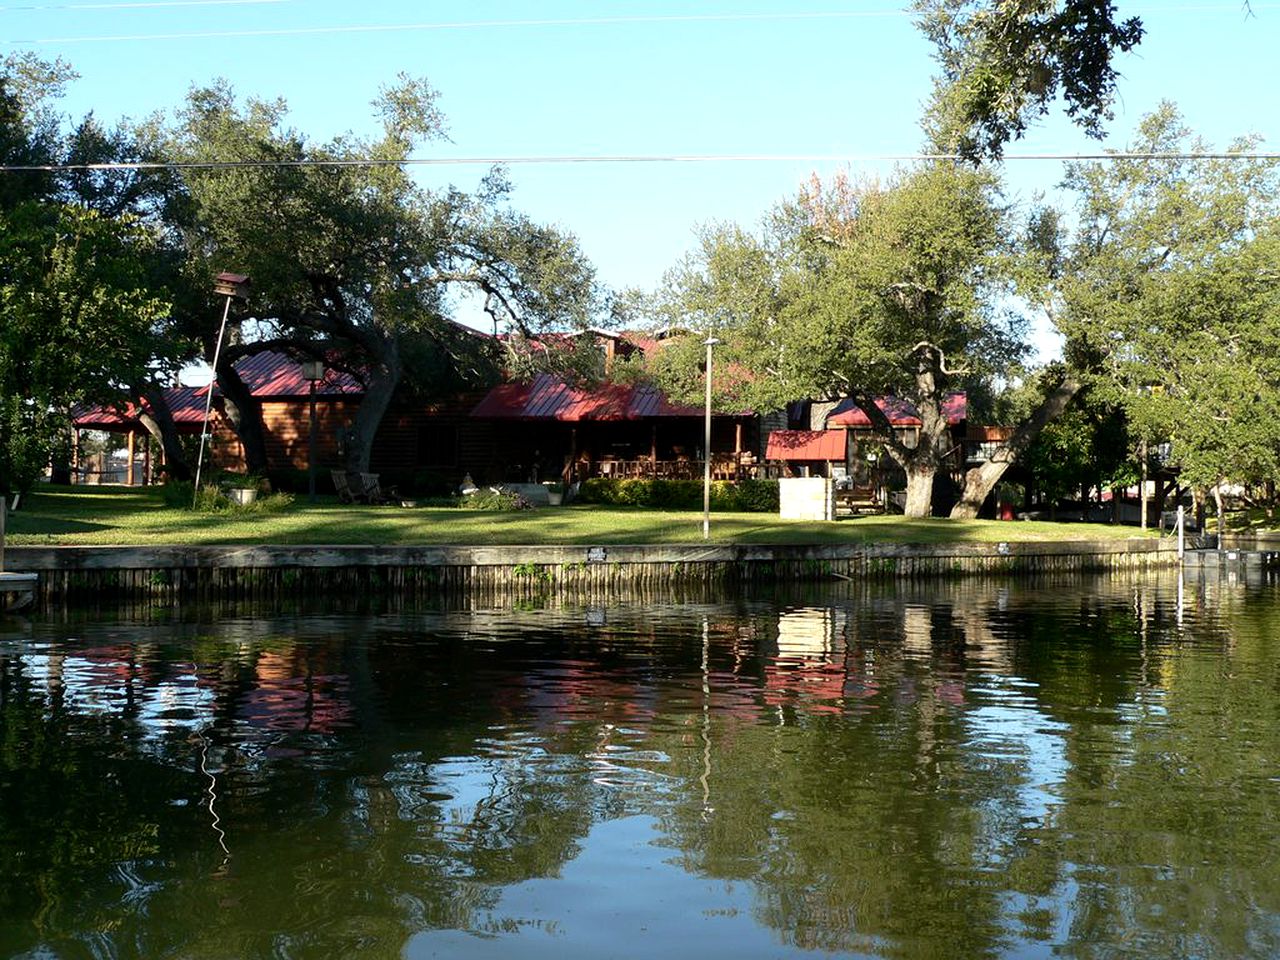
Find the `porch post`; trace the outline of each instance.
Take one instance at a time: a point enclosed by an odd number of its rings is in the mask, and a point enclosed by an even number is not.
[[[135,482],[134,457],[136,450],[136,437],[134,429],[130,429],[127,434],[127,452],[126,485],[133,486]]]
[[[742,443],[743,431],[743,425],[741,419],[735,419],[735,463],[734,476],[735,480],[739,479],[741,474]]]

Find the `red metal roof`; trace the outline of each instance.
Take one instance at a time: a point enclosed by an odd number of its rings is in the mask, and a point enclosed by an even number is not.
[[[76,426],[82,429],[93,429],[118,432],[124,432],[141,427],[138,421],[139,407],[132,403],[126,403],[122,409],[108,406],[86,406],[73,409],[73,419]],[[205,402],[203,388],[185,387],[165,389],[164,394],[176,427],[180,433],[199,433],[203,422]]]
[[[921,421],[914,405],[905,399],[894,397],[881,397],[876,400],[876,404],[888,417],[894,427],[920,426]],[[826,427],[871,427],[870,418],[851,400],[845,399],[827,416]],[[943,412],[949,425],[955,425],[967,419],[967,395],[962,392],[948,394],[943,404]]]
[[[819,431],[797,430],[778,430],[769,432],[766,451],[766,460],[825,461],[845,461],[847,432],[841,429]]]
[[[309,396],[310,382],[302,377],[301,362],[285,354],[270,351],[239,359],[233,366],[255,398],[304,398]],[[317,383],[317,397],[362,394],[365,390],[358,380],[350,374],[326,367],[325,378]],[[201,396],[207,388],[200,388]]]
[[[634,420],[658,417],[695,417],[704,414],[701,408],[671,404],[656,387],[642,385],[604,384],[591,389],[573,388],[557,377],[542,373],[528,383],[506,383],[493,388],[472,411],[471,416],[478,418],[506,418],[578,421]]]

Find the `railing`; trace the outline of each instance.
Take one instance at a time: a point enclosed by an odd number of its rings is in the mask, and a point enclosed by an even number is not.
[[[704,460],[656,460],[649,458],[637,459],[607,459],[591,463],[588,467],[588,476],[615,479],[630,479],[634,478],[663,479],[702,480],[704,473]],[[711,475],[714,480],[768,479],[780,477],[782,470],[781,464],[763,462],[756,460],[742,460],[731,454],[724,456],[714,456],[711,463]]]

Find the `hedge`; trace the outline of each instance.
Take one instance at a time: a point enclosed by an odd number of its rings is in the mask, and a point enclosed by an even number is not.
[[[619,506],[636,506],[669,509],[701,509],[703,502],[703,485],[701,481],[638,478],[626,479],[588,479],[581,484],[576,498],[577,502]],[[737,482],[712,481],[710,503],[712,510],[722,512],[777,512],[779,504],[779,489],[777,480],[745,480]]]

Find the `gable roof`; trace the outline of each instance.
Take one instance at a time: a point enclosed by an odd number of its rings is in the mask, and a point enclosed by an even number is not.
[[[551,374],[540,374],[528,383],[506,383],[493,388],[471,412],[471,417],[482,418],[552,420],[569,422],[635,420],[657,417],[681,417],[702,416],[702,408],[672,404],[657,388],[648,385],[602,384],[593,388],[574,388]]]
[[[910,401],[897,397],[882,397],[876,399],[876,405],[884,412],[894,427],[909,427],[922,425],[917,409]],[[827,416],[826,427],[871,428],[870,418],[851,400],[847,399],[840,402]],[[963,392],[954,392],[947,395],[943,403],[943,413],[949,426],[953,426],[967,420],[967,395]]]
[[[280,399],[309,397],[310,382],[303,377],[300,361],[282,352],[267,351],[238,359],[233,366],[254,397]],[[316,392],[318,397],[363,395],[364,387],[354,375],[325,366],[325,378],[317,382]],[[199,389],[200,395],[209,389],[207,385]]]
[[[148,408],[145,402],[141,407],[131,402],[122,407],[86,405],[74,408],[71,415],[77,428],[119,432],[131,430],[139,426],[139,415]],[[163,391],[177,430],[181,433],[199,433],[203,423],[205,403],[204,388],[178,386]]]

